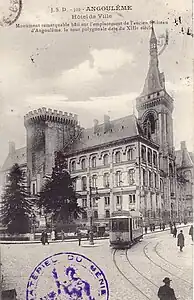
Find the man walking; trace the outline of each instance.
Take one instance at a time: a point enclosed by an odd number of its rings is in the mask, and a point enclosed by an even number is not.
[[[167,277],[165,277],[163,281],[164,283],[164,285],[159,288],[158,292],[158,296],[160,300],[177,300],[176,296],[175,295],[174,291],[170,286],[170,284],[171,280]]]
[[[177,246],[180,247],[180,251],[182,252],[184,250],[182,250],[184,246],[184,236],[182,230],[180,230],[180,232],[177,237],[178,241],[177,242]]]
[[[191,236],[192,242],[193,240],[193,226],[192,224],[189,230],[189,235]]]
[[[173,232],[173,237],[177,238],[176,237],[177,233],[177,229],[175,225],[174,227]]]
[[[79,230],[77,234],[78,240],[78,245],[81,246],[81,232]]]

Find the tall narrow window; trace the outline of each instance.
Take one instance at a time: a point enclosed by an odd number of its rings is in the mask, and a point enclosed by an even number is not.
[[[92,168],[96,168],[96,157],[92,157],[91,163],[92,167]]]
[[[105,211],[105,216],[106,218],[110,218],[110,211],[108,210]]]
[[[104,154],[103,159],[103,165],[106,166],[108,165],[108,158],[109,158],[108,154]]]
[[[155,172],[154,175],[154,187],[157,188],[158,186],[157,178],[157,174]]]
[[[121,196],[116,196],[116,201],[117,205],[121,205]]]
[[[110,198],[111,197],[107,196],[105,197],[104,198],[105,206],[111,205],[110,204]]]
[[[116,174],[115,178],[116,184],[116,186],[121,186],[122,180],[122,175],[121,171],[117,171]]]
[[[146,148],[143,144],[141,147],[141,157],[143,162],[146,162]]]
[[[71,171],[75,171],[76,169],[76,161],[72,161],[71,164]]]
[[[109,187],[109,173],[104,173],[103,177],[103,181],[104,187]]]
[[[134,174],[134,169],[130,169],[128,172],[128,177],[129,185],[133,185],[135,181]]]
[[[94,219],[98,219],[98,211],[94,211]]]
[[[130,194],[129,197],[129,203],[131,204],[135,204],[135,194]]]
[[[142,171],[142,176],[143,174],[142,178],[143,176],[143,186],[147,186],[147,180],[146,171],[144,168]]]
[[[84,157],[81,161],[81,168],[82,170],[86,168],[86,159]]]
[[[36,193],[36,184],[34,182],[32,185],[32,194],[35,195]]]
[[[152,162],[152,153],[151,149],[148,149],[148,164],[150,164],[151,166]]]
[[[82,178],[82,191],[86,191],[87,189],[87,177],[85,176],[83,177]]]
[[[82,200],[82,207],[87,207],[87,199],[85,198],[83,199]]]
[[[157,154],[154,150],[153,155],[153,163],[154,167],[157,167]]]
[[[121,161],[121,152],[119,151],[118,150],[115,154],[115,161],[116,163],[120,163]]]
[[[133,150],[131,147],[129,150],[128,148],[127,155],[127,159],[128,161],[133,160]]]
[[[97,187],[97,175],[93,175],[92,178],[92,187],[95,188]]]
[[[149,179],[148,178],[149,183],[149,187],[152,187],[153,185],[152,172],[150,171],[148,171],[148,175]]]

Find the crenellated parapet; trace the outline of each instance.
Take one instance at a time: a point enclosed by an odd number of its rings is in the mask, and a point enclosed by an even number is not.
[[[43,107],[36,110],[31,111],[24,116],[24,123],[26,127],[29,124],[39,123],[41,121],[47,121],[57,123],[74,125],[78,125],[78,116],[75,114],[49,109]]]

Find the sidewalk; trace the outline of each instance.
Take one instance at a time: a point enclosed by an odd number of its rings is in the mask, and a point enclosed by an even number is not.
[[[41,244],[41,242],[40,240],[22,241],[5,241],[1,240],[0,243],[1,244]],[[78,239],[76,238],[72,239],[68,239],[69,238],[63,240],[57,240],[53,241],[49,240],[50,245],[51,244],[71,242],[78,242]],[[159,229],[161,228],[157,227],[156,227],[155,231],[151,232],[148,228],[147,234],[144,233],[146,232],[143,232],[143,235],[153,234],[156,233],[163,232],[169,230],[170,230],[169,226],[166,226],[165,231]],[[185,225],[183,224],[175,226],[178,228],[182,228],[191,226],[192,223],[188,223]],[[94,242],[96,240],[104,240],[109,239],[109,235],[108,237],[100,237],[94,238]],[[87,238],[82,238],[82,241],[87,241]]]

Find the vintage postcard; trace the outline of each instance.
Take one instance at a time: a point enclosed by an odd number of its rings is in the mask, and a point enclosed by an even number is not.
[[[77,0],[3,0],[0,5],[0,140],[0,292],[2,300],[14,299],[21,300],[131,300],[193,300],[192,258],[193,242],[194,155],[193,116],[193,1],[126,0],[101,2]]]

